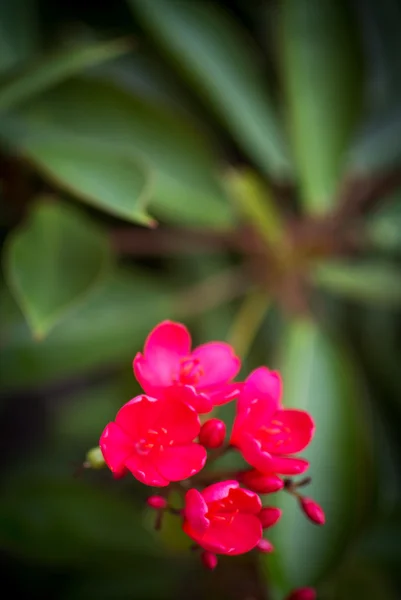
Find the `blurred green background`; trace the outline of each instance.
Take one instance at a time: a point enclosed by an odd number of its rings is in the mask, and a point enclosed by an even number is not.
[[[401,594],[401,475],[400,471],[401,385],[401,3],[397,0],[151,0],[103,1],[0,0],[0,148],[2,271],[0,346],[2,486],[0,505],[0,538],[3,589],[9,584],[17,597],[69,600],[194,599],[280,600],[294,587],[316,584],[321,600],[396,600]],[[75,472],[116,410],[138,392],[130,364],[152,326],[168,317],[188,324],[196,343],[222,338],[232,343],[244,360],[243,376],[261,363],[283,370],[286,405],[309,409],[317,423],[316,438],[304,456],[311,461],[309,494],[324,506],[328,524],[320,529],[307,522],[290,496],[274,500],[286,509],[283,519],[270,535],[277,549],[273,556],[250,555],[221,560],[215,573],[203,572],[174,519],[157,535],[144,502],[149,491],[129,477],[115,482],[108,471]],[[233,405],[220,408],[219,416],[232,422]]]

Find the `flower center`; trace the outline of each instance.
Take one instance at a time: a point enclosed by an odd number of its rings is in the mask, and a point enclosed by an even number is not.
[[[291,432],[290,428],[284,425],[283,422],[278,419],[273,419],[267,428],[265,425],[258,430],[257,436],[262,446],[262,450],[269,452],[273,452],[275,451],[280,452],[280,449],[283,444],[291,441]]]
[[[145,436],[138,440],[135,445],[135,451],[140,455],[145,456],[149,454],[152,450],[162,448],[167,431],[164,427],[159,430],[150,429],[146,432]]]
[[[228,496],[221,500],[212,502],[209,507],[206,517],[211,520],[215,520],[224,522],[228,525],[230,525],[236,515],[240,512],[238,508],[235,508],[234,501]]]
[[[181,384],[185,385],[196,385],[204,374],[204,372],[199,360],[200,359],[188,357],[180,358],[180,364],[177,381]]]

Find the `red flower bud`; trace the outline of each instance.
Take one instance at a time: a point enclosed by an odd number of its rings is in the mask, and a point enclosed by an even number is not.
[[[214,570],[217,565],[218,560],[216,555],[213,553],[208,551],[204,551],[201,555],[201,559],[204,566],[206,568],[210,570]]]
[[[153,495],[148,498],[147,501],[148,506],[154,509],[163,509],[167,507],[167,499],[162,496],[157,495]]]
[[[315,600],[316,598],[316,591],[312,588],[300,588],[295,590],[288,596],[286,600]]]
[[[224,422],[216,418],[212,418],[205,422],[202,426],[199,435],[199,441],[204,447],[214,449],[220,447],[223,443],[225,438],[226,432],[226,426]]]
[[[263,507],[258,516],[259,516],[262,526],[265,529],[271,527],[277,523],[280,518],[282,513],[281,509],[273,507]]]
[[[241,482],[248,488],[255,492],[263,494],[275,492],[281,490],[284,486],[284,482],[275,473],[268,474],[264,474],[254,469],[252,469],[241,474]]]
[[[323,525],[325,522],[325,515],[323,510],[320,505],[310,498],[302,497],[299,502],[303,511],[308,518],[313,522],[318,525]]]
[[[267,539],[262,538],[257,545],[257,548],[260,552],[265,553],[270,553],[274,551],[274,548],[270,541],[266,540]]]

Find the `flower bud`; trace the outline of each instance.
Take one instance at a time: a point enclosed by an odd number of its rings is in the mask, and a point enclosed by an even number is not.
[[[263,529],[271,527],[277,523],[280,518],[282,513],[281,509],[273,507],[263,507],[258,516],[261,522]]]
[[[212,418],[205,422],[202,426],[199,435],[199,441],[204,447],[214,449],[220,447],[223,443],[225,438],[226,432],[226,426],[224,422],[216,418]]]
[[[316,600],[316,591],[312,588],[300,588],[295,590],[285,599],[288,600]]]
[[[301,507],[306,516],[313,522],[318,525],[323,525],[325,522],[325,515],[323,510],[320,505],[310,498],[302,497],[299,501]]]
[[[270,553],[274,551],[274,548],[271,542],[263,538],[262,538],[257,545],[257,548],[260,552],[265,553]]]
[[[85,465],[89,468],[96,469],[103,469],[106,465],[102,452],[98,445],[87,452],[86,457],[86,461]]]
[[[154,509],[163,509],[167,507],[167,499],[162,496],[157,495],[153,495],[148,498],[147,501],[148,506]]]
[[[255,492],[263,494],[275,492],[281,490],[284,486],[283,480],[274,473],[268,474],[264,474],[252,468],[251,470],[243,472],[241,475],[241,481],[244,485],[246,487]]]
[[[208,551],[204,551],[201,555],[201,559],[204,566],[206,568],[210,570],[214,570],[217,565],[218,561],[217,556],[213,553]]]

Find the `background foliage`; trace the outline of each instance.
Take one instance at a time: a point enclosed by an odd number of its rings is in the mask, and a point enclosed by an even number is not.
[[[0,134],[2,274],[0,343],[2,484],[0,507],[0,541],[6,581],[19,597],[110,600],[190,598],[279,599],[292,587],[316,584],[321,600],[395,600],[400,592],[401,480],[399,467],[401,414],[400,335],[401,277],[401,7],[398,0],[290,0],[270,1],[136,0],[99,2],[17,0],[0,3]],[[307,408],[315,417],[318,434],[305,456],[311,459],[311,495],[325,507],[328,525],[318,529],[306,521],[288,496],[283,519],[274,531],[275,555],[229,558],[213,574],[202,572],[174,520],[158,535],[144,506],[147,491],[130,477],[115,483],[108,472],[73,474],[118,408],[138,392],[130,364],[151,327],[166,317],[186,322],[198,342],[221,338],[232,342],[244,360],[244,373],[262,363],[283,369],[286,405]],[[232,421],[232,406],[220,408],[222,418]]]

